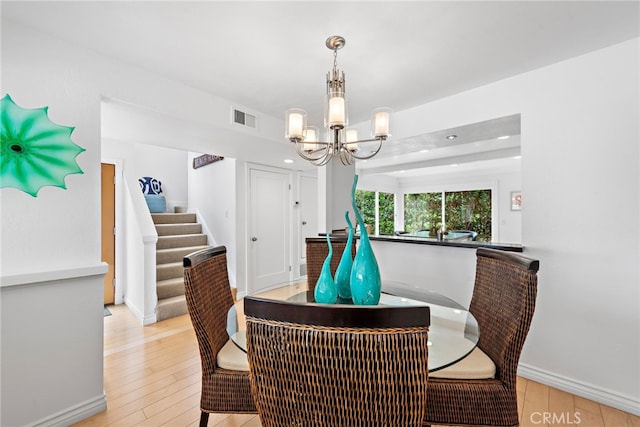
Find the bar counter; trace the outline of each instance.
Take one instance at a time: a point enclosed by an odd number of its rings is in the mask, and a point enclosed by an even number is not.
[[[369,235],[369,239],[372,241],[379,241],[414,244],[464,248],[476,249],[482,247],[514,252],[523,252],[524,246],[520,244],[516,244],[489,242],[470,241],[460,240],[444,240],[440,241],[436,238],[432,237],[427,237],[403,235]]]

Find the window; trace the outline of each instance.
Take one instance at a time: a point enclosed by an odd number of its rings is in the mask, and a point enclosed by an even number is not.
[[[363,218],[364,223],[371,226],[373,228],[375,225],[375,191],[356,190],[356,204]],[[356,224],[354,220],[354,227],[356,227]]]
[[[483,241],[491,241],[491,190],[475,190],[469,191],[449,192],[445,193],[445,230],[466,230],[475,231],[478,235],[476,240]]]
[[[392,235],[394,232],[394,194],[390,193],[378,192],[362,190],[357,189],[356,192],[356,204],[366,224],[371,226],[372,233],[384,235]]]
[[[432,235],[435,235],[436,231],[442,224],[442,193],[417,193],[413,194],[404,194],[404,231],[409,232],[426,231],[430,231]]]
[[[430,236],[435,236],[438,229],[444,224],[446,230],[467,230],[477,232],[477,241],[491,241],[491,222],[492,218],[491,205],[491,190],[474,190],[468,191],[424,193],[404,194],[404,226],[406,232],[428,231]]]

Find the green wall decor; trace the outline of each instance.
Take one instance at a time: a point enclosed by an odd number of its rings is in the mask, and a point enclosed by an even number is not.
[[[74,128],[60,125],[51,122],[48,116],[48,107],[33,109],[26,109],[16,105],[7,93],[0,101],[0,188],[13,187],[35,197],[43,186],[53,186],[67,189],[64,180],[67,175],[77,173],[82,174],[83,172],[76,162],[76,157],[86,149],[75,144],[70,138]]]

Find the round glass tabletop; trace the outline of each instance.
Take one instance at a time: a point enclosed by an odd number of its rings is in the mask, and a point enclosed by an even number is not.
[[[445,296],[435,292],[427,291],[395,282],[385,281],[383,285],[383,292],[380,299],[379,305],[400,307],[405,306],[429,306],[430,310],[429,345],[429,371],[433,372],[446,367],[464,358],[475,348],[479,339],[479,331],[476,319],[468,310],[456,302]],[[254,294],[259,297],[301,304],[316,304],[312,292],[306,290],[306,282],[285,285],[271,290]],[[235,304],[228,313],[228,324],[227,331],[232,341],[242,350],[246,352],[246,338],[243,320],[239,321]],[[337,301],[337,304],[353,304],[350,300]]]

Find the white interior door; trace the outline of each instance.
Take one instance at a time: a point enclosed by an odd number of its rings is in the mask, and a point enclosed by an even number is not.
[[[249,243],[250,267],[248,291],[251,292],[288,281],[291,275],[290,210],[290,171],[279,171],[275,169],[258,169],[250,168]]]
[[[298,200],[298,222],[297,226],[298,234],[298,245],[299,265],[306,265],[306,246],[305,241],[306,237],[318,236],[318,204],[317,177],[306,175],[299,175],[298,188],[299,193]],[[306,274],[306,268],[300,270],[300,275]]]

